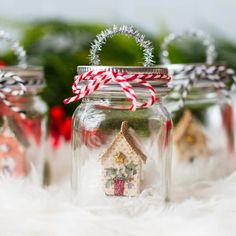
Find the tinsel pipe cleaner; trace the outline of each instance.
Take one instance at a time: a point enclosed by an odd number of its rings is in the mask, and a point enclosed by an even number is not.
[[[26,118],[25,117],[26,112],[23,110],[19,108],[12,103],[11,103],[7,97],[9,95],[15,96],[19,96],[23,95],[26,91],[26,88],[23,80],[16,74],[11,72],[7,72],[0,70],[0,98],[2,102],[14,112],[18,113],[22,118]],[[19,43],[11,38],[7,33],[1,30],[0,31],[0,39],[7,41],[17,56],[19,61],[18,66],[24,68],[27,66],[26,61],[26,54],[25,50],[21,47]]]
[[[19,42],[13,39],[9,34],[2,30],[0,30],[0,40],[5,40],[8,44],[9,42],[10,47],[15,53],[18,59],[18,66],[24,68],[28,67],[27,66],[27,62],[26,53],[24,49],[19,43]]]
[[[91,46],[90,53],[90,61],[91,65],[95,65],[96,66],[100,65],[100,60],[98,52],[101,51],[101,47],[105,44],[107,39],[112,37],[115,35],[119,34],[126,35],[126,36],[134,38],[137,44],[143,49],[144,59],[144,66],[147,67],[153,65],[153,47],[151,46],[151,42],[147,40],[145,40],[145,36],[141,34],[132,26],[128,26],[124,25],[119,27],[119,26],[114,25],[113,27],[105,30],[96,36],[96,40],[94,42]]]

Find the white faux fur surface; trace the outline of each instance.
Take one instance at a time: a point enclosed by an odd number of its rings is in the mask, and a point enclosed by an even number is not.
[[[180,170],[174,173],[174,179],[172,194],[172,203],[166,204],[160,202],[160,195],[159,190],[153,188],[136,199],[131,198],[129,199],[125,198],[121,201],[111,200],[113,204],[99,205],[82,208],[78,205],[78,201],[71,196],[68,173],[69,164],[62,174],[63,178],[56,182],[50,187],[45,190],[28,180],[17,180],[9,178],[0,178],[0,236],[88,236],[93,235],[100,236],[127,235],[134,236],[145,235],[166,236],[173,235],[177,236],[194,235],[199,236],[208,235],[216,236],[220,235],[231,236],[236,236],[236,171],[226,178],[220,178],[220,175],[224,176],[229,169],[228,167],[217,176],[218,180],[211,178],[211,182],[182,181],[182,179],[176,180]],[[68,156],[59,151],[54,153],[54,158],[58,158],[55,166],[62,167],[64,162],[70,161]],[[186,175],[195,170],[190,170],[182,174]],[[212,164],[207,163],[212,167]]]

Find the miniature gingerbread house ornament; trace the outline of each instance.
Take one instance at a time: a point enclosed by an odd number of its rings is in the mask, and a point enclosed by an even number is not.
[[[10,129],[8,126],[5,126],[3,131],[0,135],[0,174],[14,176],[24,176],[26,172],[26,169],[24,155],[24,149],[22,145],[17,139],[14,134]]]
[[[207,143],[207,138],[203,130],[203,128],[192,116],[191,112],[188,110],[186,111],[185,111],[183,116],[179,123],[178,123],[174,133],[174,141],[176,145],[177,150],[179,159],[184,160],[186,160],[190,162],[193,162],[195,158],[203,157],[206,158],[209,156],[209,151]]]
[[[103,171],[104,189],[106,195],[123,196],[137,196],[140,192],[141,178],[142,162],[145,162],[147,158],[138,146],[138,145],[133,136],[129,132],[128,122],[124,121],[122,123],[120,132],[116,136],[109,147],[102,156],[101,159]]]

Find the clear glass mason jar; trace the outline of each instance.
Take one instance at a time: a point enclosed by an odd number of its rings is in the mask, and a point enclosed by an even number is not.
[[[172,33],[165,38],[161,46],[161,52],[160,56],[162,64],[167,67],[172,78],[171,86],[172,90],[166,100],[166,105],[172,114],[173,122],[173,138],[174,142],[173,155],[173,173],[174,185],[182,184],[186,183],[185,187],[190,186],[201,181],[213,180],[224,177],[232,172],[236,168],[235,157],[233,115],[233,109],[229,89],[231,77],[227,66],[220,64],[215,64],[216,51],[213,42],[209,36],[200,31],[187,31],[179,34]],[[206,59],[206,63],[182,64],[171,64],[168,49],[169,44],[176,40],[186,37],[190,37],[200,40],[205,47]]]
[[[169,90],[166,81],[162,81],[160,86],[160,81],[152,81],[152,86],[155,88],[156,94],[159,98],[159,102],[147,108],[138,108],[134,111],[130,111],[130,102],[127,98],[119,85],[115,83],[103,86],[98,90],[82,100],[82,102],[75,111],[73,116],[72,127],[73,131],[72,138],[73,157],[72,166],[72,187],[77,193],[80,204],[84,205],[105,203],[114,196],[133,196],[144,195],[148,193],[152,194],[152,188],[162,189],[163,196],[165,200],[169,200],[170,196],[170,187],[171,153],[172,148],[171,137],[172,132],[171,130],[172,122],[169,114],[162,102],[162,97],[166,95]],[[167,74],[167,70],[153,67],[126,67],[78,66],[78,74],[93,70],[105,70],[109,71],[114,70],[121,73],[125,72],[131,74],[138,73],[163,73]],[[147,101],[151,94],[144,87],[133,84],[139,102]]]
[[[42,183],[43,177],[43,172],[45,156],[47,108],[47,107],[44,101],[40,98],[38,94],[45,86],[42,68],[29,66],[25,68],[23,68],[16,66],[9,66],[1,68],[1,72],[12,72],[22,79],[27,90],[25,94],[21,96],[15,96],[6,94],[7,100],[16,107],[26,112],[26,118],[24,119],[16,112],[12,111],[7,105],[0,100],[0,170],[1,174],[19,177],[31,177],[35,181]],[[12,89],[16,89],[14,83],[8,88]]]
[[[214,180],[225,176],[231,173],[236,168],[235,155],[234,139],[233,110],[232,101],[227,90],[227,83],[229,86],[231,77],[223,75],[221,70],[221,81],[210,80],[207,75],[202,74],[194,84],[186,97],[182,100],[182,91],[177,89],[171,92],[165,101],[167,108],[171,111],[173,120],[173,139],[174,143],[173,156],[173,178],[176,184],[181,183],[192,183],[198,181]],[[172,83],[172,88],[180,88],[191,80],[191,75],[176,73],[184,70],[187,65],[172,65],[167,66],[171,73],[176,74],[173,78]],[[195,64],[194,67],[203,67],[209,69],[209,71],[216,71],[219,67],[224,68],[220,65]]]

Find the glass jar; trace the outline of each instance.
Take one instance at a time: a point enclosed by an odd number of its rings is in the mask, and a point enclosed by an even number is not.
[[[42,69],[37,67],[28,67],[24,69],[16,67],[4,67],[1,71],[10,71],[16,74],[24,81],[27,91],[23,96],[16,96],[8,95],[7,97],[8,101],[21,110],[26,111],[26,118],[21,118],[18,113],[14,112],[0,100],[0,146],[1,166],[0,170],[2,174],[6,174],[14,176],[29,176],[33,177],[37,176],[37,180],[41,183],[42,182],[45,152],[46,133],[47,107],[38,94],[44,86],[43,75]]]
[[[159,200],[163,199],[167,201],[170,199],[171,156],[172,144],[171,140],[172,128],[172,122],[169,114],[162,102],[162,97],[166,95],[169,90],[167,86],[169,79],[167,70],[163,68],[151,67],[78,66],[77,70],[78,74],[73,85],[73,90],[76,96],[64,101],[67,103],[78,100],[82,92],[84,93],[82,102],[74,112],[72,123],[72,147],[73,151],[72,168],[72,187],[75,192],[80,205],[84,206],[106,204],[111,205],[118,202],[122,202],[131,197],[131,199],[155,196]],[[133,29],[122,27],[118,33],[133,35]],[[151,105],[146,105],[150,99],[150,90],[154,100]],[[138,108],[134,109],[134,99]],[[114,34],[111,29],[106,31]],[[162,193],[162,199],[158,192]]]
[[[0,72],[1,77],[0,82],[0,91],[1,95],[0,102],[0,171],[1,175],[20,177],[31,177],[34,182],[42,183],[43,178],[44,160],[45,156],[46,128],[47,107],[38,94],[45,86],[43,75],[43,71],[41,67],[26,66],[25,51],[19,44],[9,38],[9,36],[0,31],[0,36],[5,36],[5,39],[10,42],[20,61],[18,66],[9,66],[1,67]]]
[[[85,98],[75,111],[73,117],[73,133],[72,140],[73,152],[73,173],[72,180],[73,188],[78,191],[79,199],[86,204],[88,200],[101,199],[106,195],[119,195],[136,196],[154,186],[158,186],[161,182],[161,173],[164,167],[164,198],[169,200],[171,149],[171,120],[169,114],[163,105],[161,96],[166,94],[168,88],[163,86],[155,91],[159,97],[159,102],[148,108],[140,108],[135,111],[129,111],[130,103],[122,91],[115,85],[110,85],[106,87]],[[121,73],[125,71],[132,74],[137,70],[147,73],[150,71],[158,73],[163,69],[127,68],[111,68]],[[149,95],[144,88],[140,88],[137,94],[140,102],[147,100]],[[78,67],[78,74],[87,69],[100,70],[100,68]],[[87,197],[92,195],[93,199]],[[112,69],[103,67],[102,69]],[[130,188],[131,192],[126,190]]]
[[[185,64],[170,64],[166,65],[173,79],[171,84],[172,90],[166,100],[166,105],[172,113],[173,123],[174,127],[173,132],[174,148],[173,157],[174,161],[173,168],[173,178],[176,184],[183,183],[191,184],[198,181],[214,180],[225,176],[231,173],[236,168],[235,157],[234,137],[233,114],[233,108],[228,86],[231,81],[229,70],[225,65],[219,64],[213,64],[215,53],[215,48],[209,38],[200,32],[190,32],[187,36],[195,36],[203,41],[206,47],[207,63]],[[170,63],[168,56],[167,47],[169,43],[178,38],[186,35],[170,35],[164,42],[162,48],[163,50],[161,56],[163,63]]]

